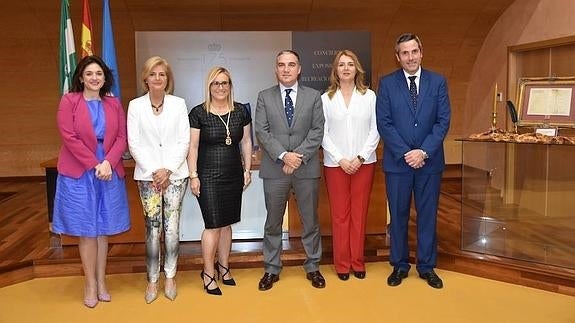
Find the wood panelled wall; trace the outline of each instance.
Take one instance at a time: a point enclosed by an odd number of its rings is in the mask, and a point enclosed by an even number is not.
[[[486,36],[495,22],[514,0],[486,0],[464,1],[440,0],[366,0],[360,1],[338,0],[293,0],[287,3],[279,0],[224,0],[202,1],[170,0],[155,1],[143,0],[111,0],[110,4],[117,51],[123,103],[127,104],[130,99],[136,96],[136,79],[134,43],[135,31],[177,31],[291,30],[298,31],[327,30],[368,30],[372,36],[372,87],[377,88],[377,80],[397,67],[393,52],[394,40],[401,33],[409,31],[419,34],[424,44],[424,66],[446,75],[448,79],[453,112],[450,134],[453,138],[462,134],[462,110],[473,64]],[[4,2],[0,16],[0,63],[2,67],[4,83],[0,90],[0,127],[2,134],[0,145],[0,177],[44,175],[39,162],[56,157],[60,143],[55,124],[56,109],[59,101],[58,74],[58,61],[60,0],[23,0]],[[92,0],[90,4],[94,30],[95,53],[100,53],[102,5],[101,0]],[[79,44],[82,0],[70,0],[70,10],[78,49]]]

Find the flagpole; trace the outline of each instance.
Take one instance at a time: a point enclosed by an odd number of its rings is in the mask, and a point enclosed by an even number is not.
[[[114,96],[121,100],[120,86],[115,47],[114,40],[114,36],[112,28],[112,23],[110,13],[109,0],[103,0],[103,20],[102,43],[102,59],[111,70],[113,77],[113,83],[110,91],[110,95]],[[130,159],[132,158],[128,149],[127,148],[122,157],[124,159]]]
[[[112,24],[110,15],[109,0],[104,0],[103,11],[103,24],[102,41],[103,39],[102,48],[102,58],[106,64],[111,70],[114,78],[113,83],[111,90],[111,94],[116,97],[120,98],[121,95],[120,90],[120,86],[115,47],[114,40],[114,36],[112,28]]]

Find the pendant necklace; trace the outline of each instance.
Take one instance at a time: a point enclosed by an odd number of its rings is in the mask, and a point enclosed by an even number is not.
[[[150,103],[152,107],[156,113],[159,113],[160,109],[163,107],[164,101],[162,98],[162,102],[158,105],[157,106],[152,103],[150,98]]]
[[[230,136],[229,123],[230,119],[231,111],[229,111],[227,119],[227,122],[224,122],[223,118],[218,114],[217,115],[224,125],[226,129],[226,135],[225,144],[229,146],[230,145],[232,144],[232,140]]]

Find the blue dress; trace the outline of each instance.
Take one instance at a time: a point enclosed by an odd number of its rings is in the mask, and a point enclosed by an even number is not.
[[[53,229],[54,233],[61,233],[74,236],[93,237],[116,234],[130,230],[130,219],[125,181],[123,178],[119,178],[113,168],[111,181],[102,181],[96,178],[94,169],[89,169],[78,179],[58,174],[54,206]],[[86,101],[89,108],[95,134],[98,141],[96,156],[99,161],[104,160],[105,155],[103,147],[103,141],[105,133],[105,116],[102,102],[98,100]]]

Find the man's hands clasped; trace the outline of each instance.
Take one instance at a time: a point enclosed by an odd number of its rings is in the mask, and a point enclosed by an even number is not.
[[[407,164],[411,167],[415,169],[419,169],[425,165],[425,154],[423,150],[421,149],[413,149],[408,152],[404,155],[404,159]]]
[[[297,169],[301,166],[302,162],[303,155],[298,153],[292,152],[287,152],[283,157],[282,159],[284,163],[283,170],[283,172],[287,175],[291,175]]]

